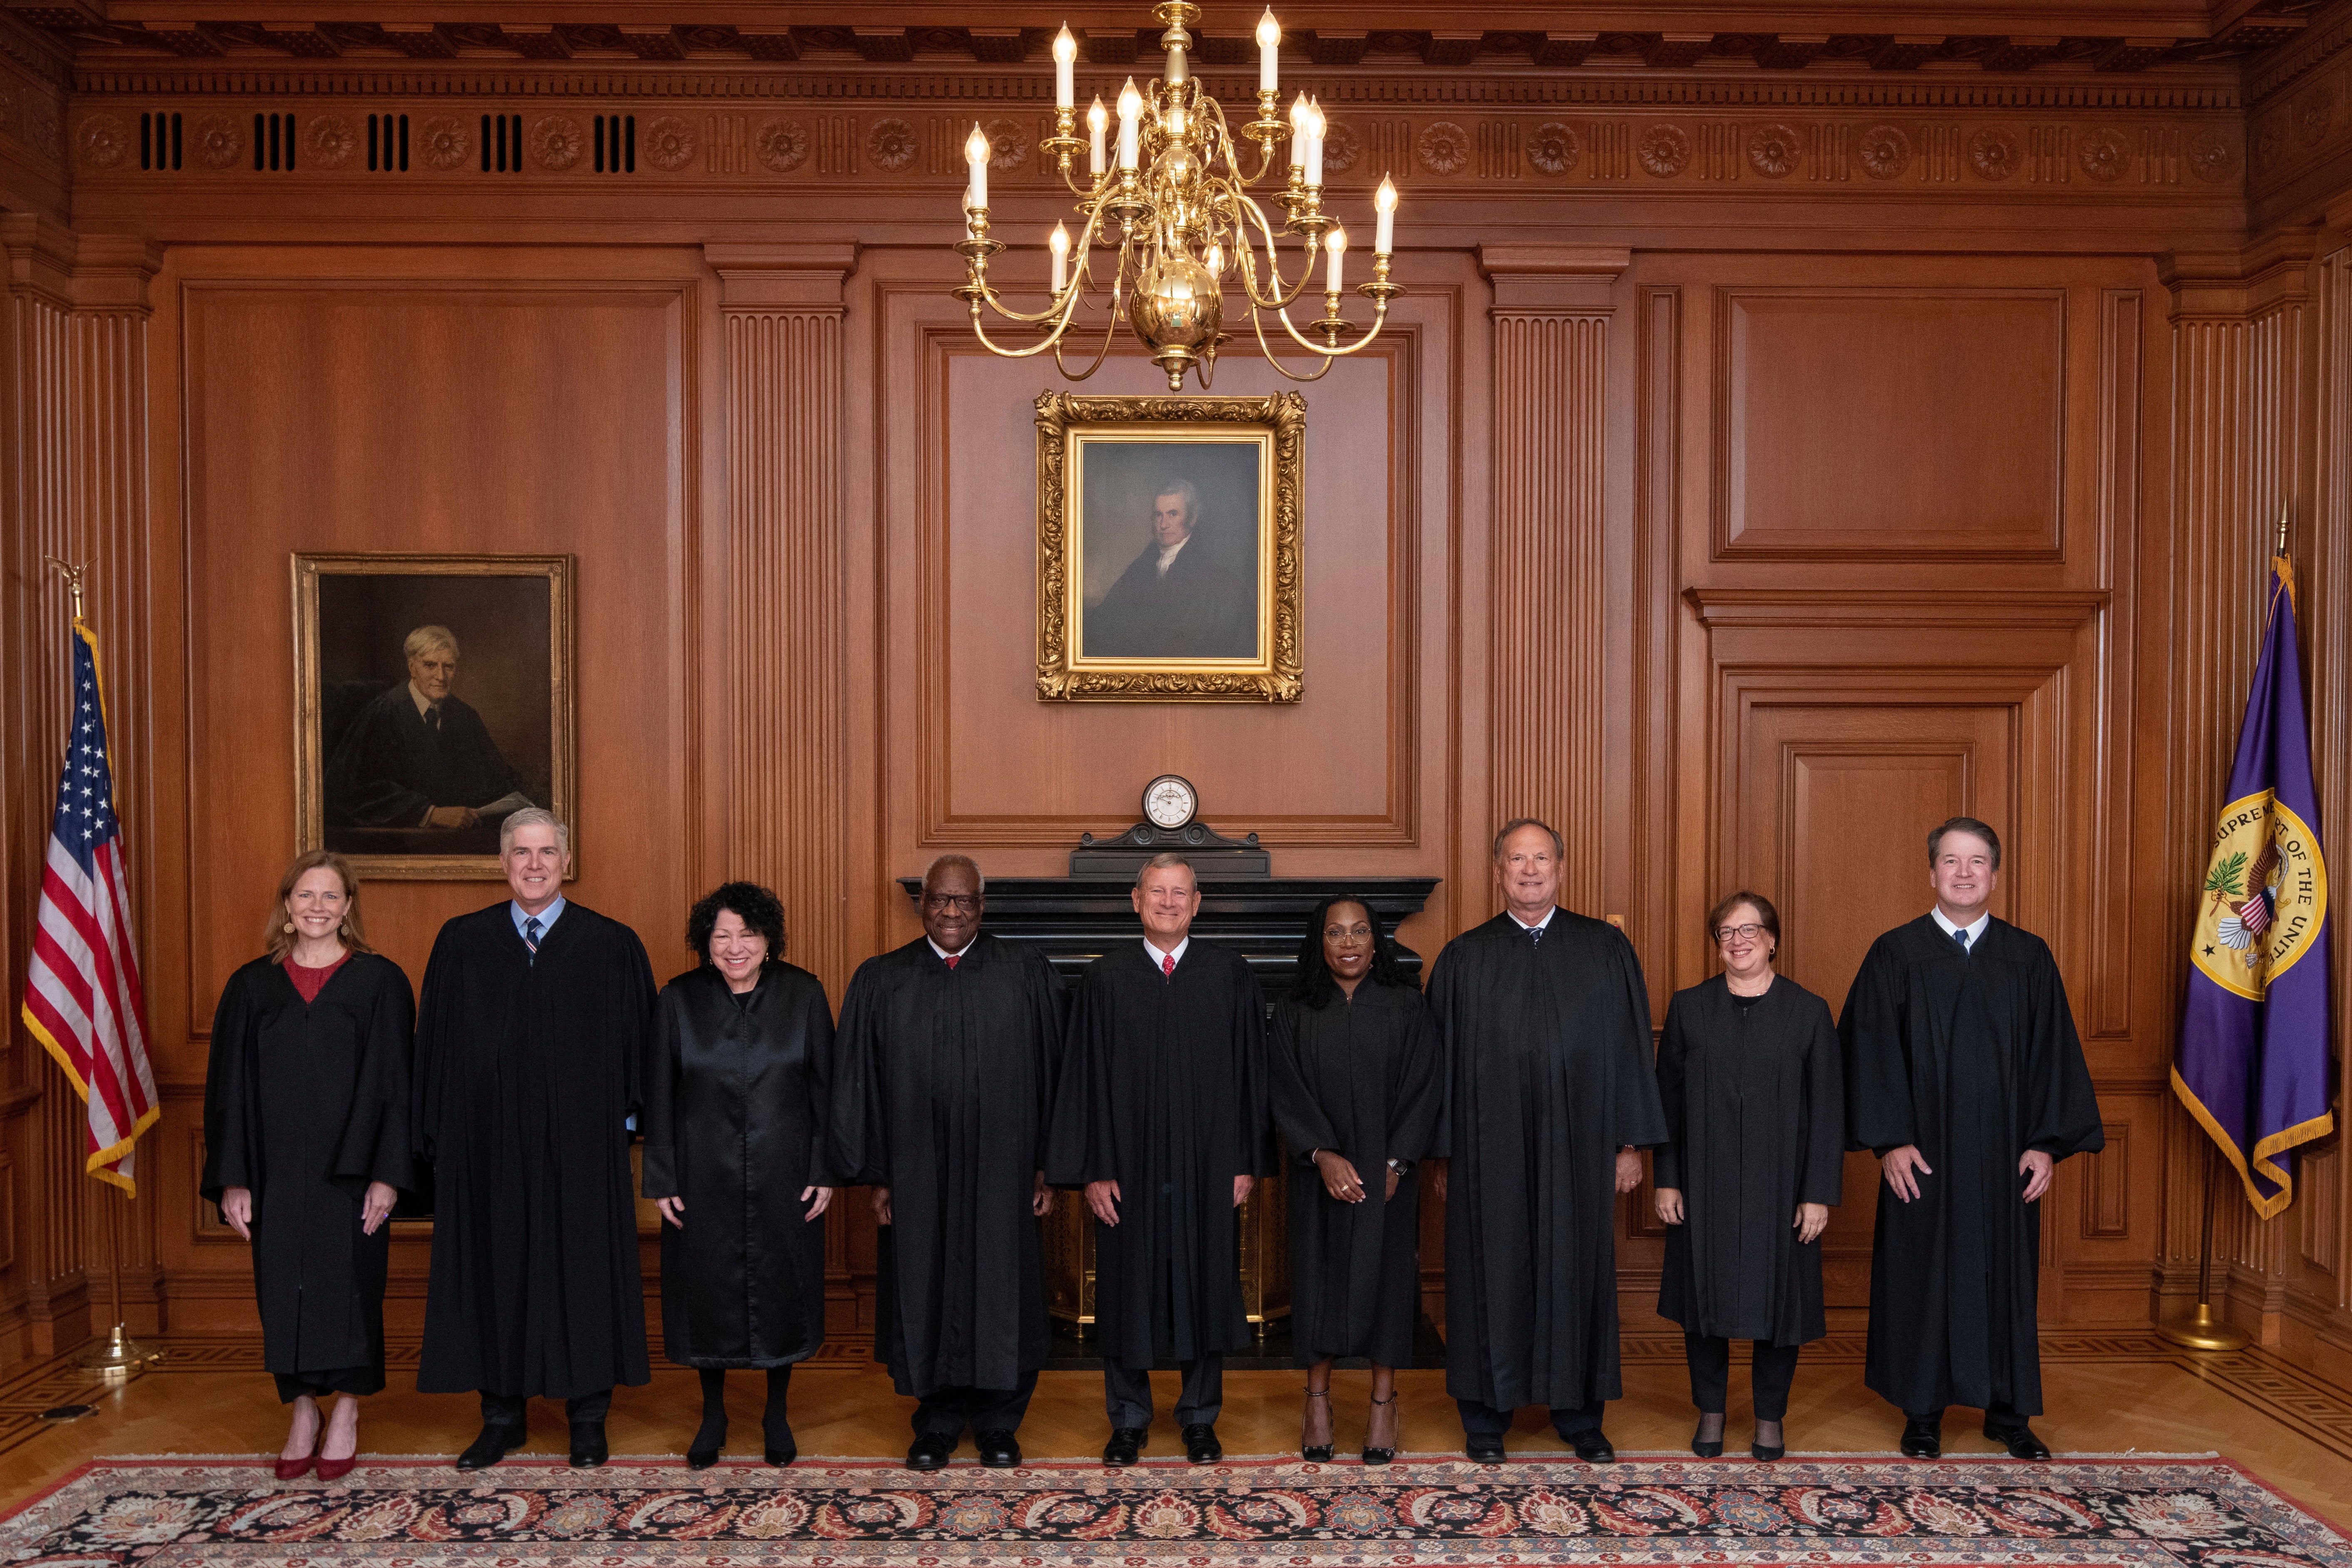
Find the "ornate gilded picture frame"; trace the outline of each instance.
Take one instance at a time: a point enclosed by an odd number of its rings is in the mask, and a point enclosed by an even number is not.
[[[507,555],[295,553],[292,563],[298,847],[344,853],[362,878],[396,879],[499,879],[499,824],[524,805],[546,806],[571,828],[575,877],[581,851],[575,813],[572,556]]]
[[[1294,392],[1262,397],[1111,397],[1046,392],[1036,400],[1038,510],[1038,693],[1040,700],[1297,702],[1302,695],[1303,585],[1301,561],[1305,396]]]

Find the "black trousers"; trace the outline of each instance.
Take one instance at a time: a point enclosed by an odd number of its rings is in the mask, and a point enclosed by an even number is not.
[[[1779,1421],[1784,1418],[1801,1346],[1778,1346],[1758,1340],[1752,1345],[1751,1373],[1754,1415],[1759,1420]],[[1721,1414],[1726,1411],[1731,1352],[1729,1339],[1685,1332],[1685,1337],[1694,1404],[1702,1414]]]
[[[2017,1412],[2013,1406],[2005,1403],[1997,1402],[1985,1407],[1985,1425],[1991,1431],[1998,1432],[2018,1427],[2029,1427],[2030,1418]],[[1907,1417],[1919,1420],[1940,1422],[1945,1411],[1941,1409],[1919,1412],[1905,1412]]]
[[[484,1389],[479,1395],[484,1426],[498,1426],[520,1430],[527,1426],[528,1396],[499,1394]],[[565,1400],[568,1420],[574,1425],[603,1422],[606,1418],[614,1391],[609,1388]]]
[[[362,1396],[380,1392],[386,1384],[382,1364],[373,1366],[317,1371],[297,1374],[273,1373],[280,1401],[289,1405],[305,1394],[318,1401],[339,1394]]]
[[[1465,1435],[1472,1436],[1501,1436],[1509,1430],[1515,1412],[1498,1408],[1473,1399],[1456,1397]],[[1606,1401],[1593,1400],[1582,1405],[1549,1407],[1556,1431],[1566,1440],[1601,1428]]]
[[[1153,1418],[1153,1400],[1150,1366],[1131,1367],[1118,1358],[1106,1355],[1104,1359],[1107,1411],[1113,1427],[1149,1428]],[[1183,1382],[1174,1411],[1179,1425],[1214,1424],[1222,1412],[1223,1351],[1210,1351],[1197,1360],[1180,1363]]]
[[[1036,1387],[1037,1373],[1034,1369],[1023,1374],[1017,1386],[1011,1390],[961,1387],[940,1389],[920,1398],[910,1420],[917,1436],[938,1436],[955,1440],[969,1426],[973,1432],[1017,1431]]]

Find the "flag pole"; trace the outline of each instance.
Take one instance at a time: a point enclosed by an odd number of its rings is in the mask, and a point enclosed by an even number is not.
[[[2220,1352],[2242,1350],[2251,1344],[2251,1336],[2216,1315],[2212,1306],[2213,1246],[2220,1160],[2217,1147],[2208,1139],[2198,1301],[2193,1314],[2158,1324],[2159,1335],[2173,1342],[2195,1350]]]
[[[128,1331],[123,1305],[119,1212],[108,1205],[106,1214],[112,1328],[77,1359],[82,1369],[106,1373],[109,1381],[133,1376],[149,1363],[162,1358],[162,1352],[133,1340]],[[100,1202],[106,1202],[101,1190]]]

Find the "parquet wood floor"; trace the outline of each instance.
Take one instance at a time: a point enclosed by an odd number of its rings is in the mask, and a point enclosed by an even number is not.
[[[2352,1528],[2352,1394],[2262,1352],[2197,1357],[2141,1331],[2045,1336],[2046,1415],[2036,1427],[2058,1451],[2171,1453],[2218,1451],[2239,1460],[2284,1493],[2344,1527]],[[31,1369],[0,1385],[0,1507],[23,1501],[91,1456],[275,1453],[283,1442],[286,1418],[251,1340],[170,1339],[164,1363],[119,1388],[95,1384],[66,1359]],[[793,1423],[803,1453],[874,1457],[904,1452],[909,1408],[856,1345],[841,1344],[794,1375]],[[1786,1423],[1791,1448],[1798,1452],[1889,1453],[1900,1431],[1899,1417],[1862,1386],[1859,1337],[1842,1334],[1807,1351]],[[1607,1430],[1622,1453],[1681,1453],[1694,1424],[1678,1342],[1628,1340],[1624,1399],[1611,1407]],[[363,1405],[362,1451],[389,1454],[455,1454],[478,1428],[471,1398],[413,1392],[414,1343],[392,1346],[393,1387]],[[1020,1436],[1031,1457],[1074,1458],[1097,1454],[1106,1433],[1097,1373],[1047,1372]],[[615,1454],[677,1453],[698,1421],[698,1395],[691,1373],[661,1365],[651,1386],[617,1394],[608,1436]],[[1297,1442],[1300,1377],[1287,1372],[1229,1373],[1221,1436],[1232,1454],[1284,1452]],[[1452,1450],[1461,1433],[1437,1370],[1401,1375],[1402,1430],[1408,1450]],[[730,1455],[758,1453],[760,1380],[739,1375],[730,1388]],[[1361,1439],[1370,1374],[1342,1371],[1334,1378],[1340,1451]],[[534,1404],[530,1452],[562,1452],[567,1440],[560,1405]],[[1150,1452],[1164,1457],[1181,1451],[1170,1415],[1175,1378],[1158,1376],[1161,1409]],[[1968,1414],[1955,1411],[1945,1430],[1948,1453],[1994,1452]],[[1555,1452],[1563,1447],[1535,1412],[1523,1412],[1512,1447]],[[1744,1446],[1750,1427],[1738,1355],[1727,1442]],[[76,1400],[98,1405],[96,1415],[63,1424],[42,1422],[40,1410]]]

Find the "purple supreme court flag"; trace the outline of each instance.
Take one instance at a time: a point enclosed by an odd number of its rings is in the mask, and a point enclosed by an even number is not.
[[[2328,889],[2312,783],[2306,711],[2300,678],[2292,563],[2282,556],[2273,561],[2267,626],[2196,912],[2188,986],[2172,1088],[2237,1171],[2257,1213],[2267,1219],[2293,1200],[2293,1149],[2331,1132],[2326,925]]]

